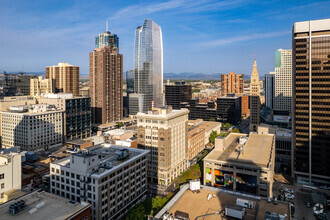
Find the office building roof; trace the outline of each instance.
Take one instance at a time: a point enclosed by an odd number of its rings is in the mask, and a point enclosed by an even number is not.
[[[27,220],[25,219],[34,220],[46,219],[59,220],[68,219],[76,214],[81,212],[89,208],[90,204],[85,202],[79,203],[72,203],[68,200],[64,198],[45,192],[33,192],[17,199],[5,203],[0,206],[0,219],[12,220]],[[26,208],[21,211],[17,214],[13,215],[8,212],[10,206],[21,200],[25,201]],[[36,207],[42,206],[39,208],[37,208],[35,212],[31,214],[29,212]]]

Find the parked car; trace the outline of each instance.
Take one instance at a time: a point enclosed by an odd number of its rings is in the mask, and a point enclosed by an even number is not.
[[[283,191],[286,193],[294,194],[292,193],[294,193],[293,190],[291,190],[286,188],[285,187]]]

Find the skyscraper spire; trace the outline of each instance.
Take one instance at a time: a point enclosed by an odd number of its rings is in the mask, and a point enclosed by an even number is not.
[[[250,133],[251,131],[255,132],[257,131],[257,127],[260,123],[260,82],[258,73],[256,60],[254,60],[253,64],[253,68],[250,81]]]

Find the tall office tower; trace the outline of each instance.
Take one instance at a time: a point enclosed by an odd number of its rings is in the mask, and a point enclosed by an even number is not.
[[[146,113],[148,114],[139,112],[137,115],[138,137],[138,148],[150,150],[150,154],[148,157],[148,165],[147,174],[149,189],[152,192],[161,194],[165,192],[175,178],[182,174],[188,168],[188,115],[189,111],[187,109],[173,110],[169,105]]]
[[[227,96],[223,96],[218,98],[217,101],[217,110],[218,120],[222,122],[223,123],[228,123],[235,124],[240,121],[242,115],[241,110],[241,104],[242,98],[238,97],[233,94],[228,94]]]
[[[298,22],[293,25],[293,34],[292,38],[293,44],[293,114],[293,137],[294,163],[293,172],[296,177],[297,182],[314,185],[329,185],[330,181],[330,171],[329,167],[330,161],[330,67],[330,19]]]
[[[257,128],[260,123],[260,82],[258,73],[256,60],[254,60],[252,74],[251,73],[250,92],[250,132],[256,132],[257,130]]]
[[[74,66],[67,63],[60,63],[56,66],[57,65],[46,67],[46,78],[49,79],[55,79],[55,92],[58,93],[64,92],[65,93],[71,93],[75,96],[79,96],[79,66]]]
[[[265,74],[265,102],[266,106],[270,108],[270,109],[274,109],[275,89],[275,72],[270,72],[269,74]]]
[[[244,74],[234,74],[234,72],[230,72],[229,74],[222,74],[221,77],[221,82],[222,96],[226,96],[229,93],[244,93]]]
[[[99,124],[103,124],[123,119],[123,56],[119,52],[119,41],[117,35],[112,35],[107,30],[105,33],[101,34],[96,37],[96,47],[93,52],[91,52],[89,56],[90,62],[90,90],[92,113],[92,123]],[[97,43],[101,38],[103,43]],[[105,38],[108,41],[104,41]]]
[[[134,90],[134,70],[130,70],[126,72],[126,79],[127,91],[133,92]]]
[[[292,50],[290,49],[280,49],[275,52],[275,96],[274,109],[278,110],[282,110],[291,111],[292,88]]]
[[[42,76],[40,76],[36,79],[30,79],[30,96],[34,96],[38,95],[51,93],[55,93],[55,80],[53,79],[43,79]]]
[[[163,52],[162,35],[161,28],[154,22],[152,20],[146,19],[143,26],[139,26],[135,31],[134,59],[135,73],[134,88],[134,92],[143,95],[138,97],[143,98],[139,103],[139,112],[147,113],[147,111],[152,109],[152,103],[154,102],[154,107],[160,107],[164,105],[163,80]]]
[[[185,82],[175,82],[175,84],[173,85],[165,85],[165,95],[166,105],[171,105],[173,109],[180,109],[181,104],[179,103],[184,102],[188,102],[192,97],[192,86],[190,85],[186,85]]]

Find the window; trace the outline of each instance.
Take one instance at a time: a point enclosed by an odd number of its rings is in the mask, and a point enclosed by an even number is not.
[[[5,187],[3,182],[1,185],[1,189],[3,189]]]
[[[0,175],[0,179],[4,179],[4,173],[3,173],[1,174]]]

